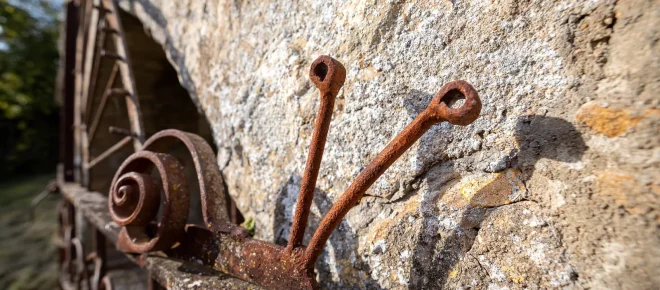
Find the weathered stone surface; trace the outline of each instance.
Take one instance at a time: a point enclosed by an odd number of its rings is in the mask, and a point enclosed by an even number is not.
[[[418,114],[444,83],[458,78],[470,82],[479,92],[484,105],[481,117],[469,127],[455,127],[445,124],[436,126],[384,174],[335,232],[317,266],[322,285],[327,288],[460,289],[589,288],[657,289],[660,285],[660,207],[659,133],[660,77],[660,4],[656,1],[512,1],[315,1],[300,3],[293,1],[124,0],[121,7],[137,16],[163,48],[178,71],[181,82],[210,121],[228,190],[244,214],[255,219],[257,238],[286,243],[318,102],[318,92],[307,78],[308,67],[317,56],[329,53],[347,67],[347,80],[336,104],[307,235],[356,175],[390,139]]]
[[[595,131],[609,137],[613,137],[618,136],[626,132],[630,128],[636,126],[644,116],[632,116],[627,109],[614,110],[589,102],[582,106],[578,111],[576,115],[576,121],[585,125]]]

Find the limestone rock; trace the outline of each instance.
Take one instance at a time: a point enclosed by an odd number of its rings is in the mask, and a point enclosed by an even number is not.
[[[347,81],[337,100],[306,237],[363,167],[424,108],[444,83],[458,78],[472,83],[483,100],[482,116],[470,126],[436,125],[385,173],[335,231],[316,267],[323,288],[453,289],[596,288],[657,289],[660,285],[659,232],[660,176],[659,117],[660,73],[659,51],[660,27],[660,4],[656,1],[503,0],[499,1],[289,1],[123,0],[120,7],[136,16],[163,47],[178,72],[181,82],[211,123],[220,166],[229,191],[243,213],[254,219],[257,238],[286,243],[319,100],[317,91],[307,77],[310,63],[321,54],[332,55],[347,68]],[[474,193],[495,184],[487,198],[474,199]],[[626,179],[623,185],[610,178]]]

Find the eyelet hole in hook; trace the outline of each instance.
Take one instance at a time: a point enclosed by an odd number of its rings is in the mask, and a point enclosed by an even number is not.
[[[447,121],[452,124],[457,125],[467,125],[473,122],[479,115],[481,111],[481,102],[475,89],[467,82],[460,80],[456,80],[445,84],[435,96],[433,101],[436,105],[434,112],[439,121]]]
[[[323,82],[328,73],[329,67],[328,69],[328,65],[325,62],[321,62],[315,66],[313,72],[316,77],[318,77],[321,82]]]
[[[441,100],[448,108],[453,109],[457,109],[461,107],[465,104],[466,100],[466,98],[464,94],[458,89],[453,89],[446,93],[446,94]]]

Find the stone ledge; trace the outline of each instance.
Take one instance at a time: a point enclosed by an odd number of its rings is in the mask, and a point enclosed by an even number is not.
[[[145,255],[136,255],[126,254],[127,258],[137,264],[141,264],[151,274],[152,278],[169,289],[260,289],[259,287],[206,267],[192,263],[175,260],[153,254]],[[74,205],[76,209],[82,211],[83,214],[92,225],[103,233],[110,243],[115,243],[119,233],[119,228],[109,216],[107,206],[107,200],[101,193],[88,191],[77,184],[60,182],[59,187],[62,195]]]

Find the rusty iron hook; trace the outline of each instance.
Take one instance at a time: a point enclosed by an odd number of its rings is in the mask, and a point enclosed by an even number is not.
[[[335,99],[346,78],[346,72],[344,66],[334,58],[325,55],[319,57],[312,63],[309,74],[310,78],[320,92],[320,105],[316,118],[311,142],[297,202],[295,213],[293,218],[290,236],[287,247],[287,251],[290,252],[296,247],[302,246],[304,234],[308,219],[322,159],[325,145],[330,125]]]
[[[476,90],[465,81],[459,80],[446,83],[434,97],[425,110],[421,113],[394,138],[356,178],[323,218],[305,251],[304,263],[308,269],[313,269],[315,263],[329,237],[350,209],[357,205],[365,192],[383,173],[433,125],[446,121],[455,125],[467,125],[471,123],[479,116],[482,105]],[[457,92],[465,97],[464,103],[459,108],[451,108],[449,104],[450,100]]]
[[[292,225],[290,238],[286,247],[251,239],[243,228],[230,224],[225,205],[225,194],[221,175],[213,151],[203,139],[196,135],[176,130],[165,130],[157,133],[147,140],[141,150],[130,156],[120,167],[113,180],[108,202],[111,217],[121,228],[116,245],[121,251],[132,253],[143,253],[161,250],[174,257],[197,261],[204,257],[203,261],[217,270],[229,273],[233,276],[273,289],[320,288],[314,274],[314,265],[328,239],[351,208],[355,206],[373,183],[432,126],[445,121],[455,125],[469,125],[479,116],[482,104],[475,89],[465,81],[452,81],[443,86],[424,110],[391,141],[355,179],[323,218],[307,246],[303,246],[303,238],[309,215],[332,115],[335,98],[343,85],[346,77],[345,67],[339,62],[328,56],[321,56],[313,62],[310,68],[310,79],[320,91],[320,102]],[[189,204],[188,189],[182,164],[172,155],[166,153],[172,142],[181,142],[187,147],[195,167],[199,185],[204,227],[186,225]],[[464,96],[464,102],[455,108],[452,104],[456,96]],[[158,210],[150,204],[163,204],[163,214],[156,218]],[[146,235],[156,219],[157,229],[153,235]],[[151,179],[152,169],[160,176],[160,182]],[[161,199],[157,194],[162,190],[164,194]],[[173,247],[178,241],[179,247]]]

